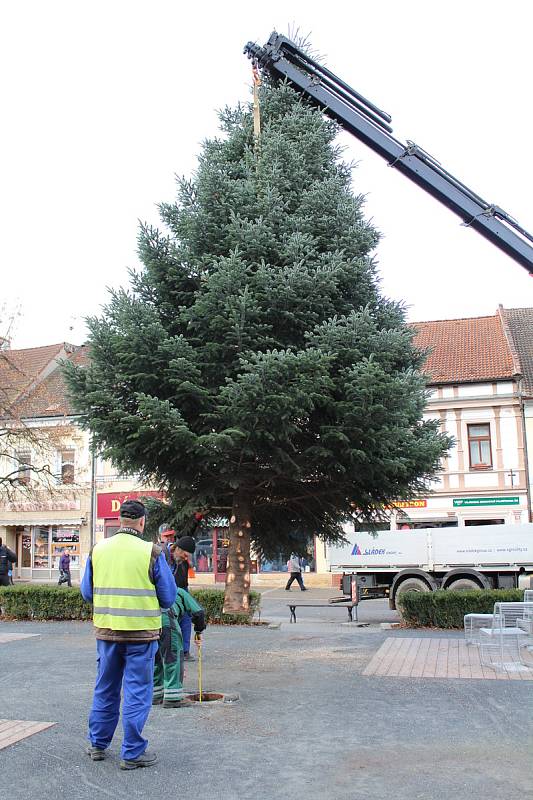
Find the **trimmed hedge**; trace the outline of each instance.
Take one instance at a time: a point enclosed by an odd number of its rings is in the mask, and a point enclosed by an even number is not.
[[[78,588],[59,587],[54,585],[40,584],[25,584],[8,587],[0,587],[0,614],[18,619],[55,620],[85,620],[92,619],[92,605],[84,601]],[[250,592],[250,601],[251,611],[249,615],[228,615],[222,613],[224,598],[223,589],[198,589],[191,592],[206,611],[206,620],[212,624],[251,624],[253,616],[260,609],[261,595],[256,592]]]
[[[487,590],[453,591],[443,590],[431,592],[405,592],[397,596],[397,604],[404,622],[410,626],[417,627],[463,628],[465,614],[472,613],[492,613],[495,602],[519,602],[523,600],[524,592],[519,589],[507,589],[503,590]]]
[[[56,620],[86,620],[92,618],[92,605],[84,601],[78,588],[61,587],[52,585],[25,584],[8,587],[0,587],[0,612],[5,615],[19,619]]]

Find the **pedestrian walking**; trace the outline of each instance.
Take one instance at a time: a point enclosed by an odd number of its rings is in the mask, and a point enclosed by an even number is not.
[[[0,540],[0,586],[8,586],[13,584],[12,577],[12,565],[17,564],[17,557],[15,553],[3,543],[2,537]]]
[[[68,587],[72,587],[71,579],[70,564],[70,556],[66,550],[67,549],[63,549],[60,559],[59,564],[59,571],[60,573],[58,582],[58,586],[60,586],[64,583],[68,583]]]
[[[93,618],[97,643],[97,676],[89,722],[89,746],[86,751],[94,762],[104,759],[118,723],[122,690],[123,699],[122,708],[123,740],[121,750],[121,769],[132,769],[151,766],[157,762],[157,755],[147,749],[148,741],[141,735],[152,704],[154,663],[161,627],[161,608],[169,609],[176,600],[176,586],[171,572],[159,546],[140,539],[145,527],[146,509],[140,501],[128,500],[121,505],[118,531],[115,535],[96,544],[91,551],[81,585],[81,591],[85,600],[93,603]]]
[[[158,705],[162,703],[164,708],[177,708],[189,706],[191,702],[184,699],[183,685],[184,669],[183,638],[180,623],[185,613],[190,615],[195,632],[195,640],[200,642],[200,635],[206,627],[204,610],[196,600],[189,592],[178,588],[177,598],[171,609],[162,612],[162,628],[159,643],[159,647],[155,661],[153,705]]]
[[[287,563],[287,568],[290,575],[289,579],[285,588],[289,592],[292,584],[296,580],[303,592],[307,590],[303,583],[302,574],[302,566],[300,558],[296,554],[292,553]]]
[[[190,565],[190,560],[196,549],[196,544],[194,538],[190,536],[181,536],[176,542],[174,546],[171,550],[174,563],[174,576],[177,587],[188,591],[188,585]],[[180,624],[183,640],[184,661],[195,661],[194,657],[190,651],[191,634],[192,624],[190,614],[186,611],[182,616]]]

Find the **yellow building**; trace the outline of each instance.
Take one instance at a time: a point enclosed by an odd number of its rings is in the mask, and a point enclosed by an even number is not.
[[[19,350],[0,350],[0,411],[3,448],[0,457],[0,536],[19,558],[12,577],[27,580],[52,580],[57,578],[59,557],[64,548],[71,556],[72,578],[78,578],[82,553],[88,551],[90,544],[91,474],[91,459],[88,434],[81,429],[68,404],[60,369],[60,360],[71,359],[79,363],[85,358],[85,348],[62,344]]]

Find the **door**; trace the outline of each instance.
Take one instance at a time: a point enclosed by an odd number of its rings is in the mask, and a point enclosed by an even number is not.
[[[225,583],[226,579],[227,565],[229,542],[229,529],[225,527],[221,528],[215,528],[213,532],[213,563],[216,583]]]

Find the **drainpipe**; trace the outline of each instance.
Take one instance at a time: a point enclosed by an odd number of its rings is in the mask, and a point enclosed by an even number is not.
[[[526,482],[526,492],[528,515],[528,521],[532,523],[533,519],[530,478],[527,435],[526,430],[525,408],[522,389],[523,383],[523,379],[521,375],[518,379],[518,395],[522,426],[522,435],[524,459],[524,463]]]
[[[90,519],[90,544],[92,549],[96,542],[96,466],[97,460],[95,448],[92,440],[90,445],[91,453],[91,496]]]

